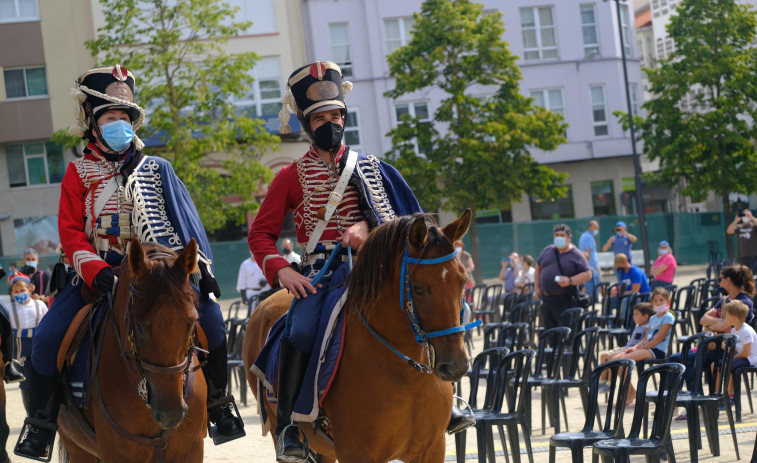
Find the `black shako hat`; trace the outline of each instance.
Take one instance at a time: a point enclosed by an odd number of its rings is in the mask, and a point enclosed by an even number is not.
[[[339,66],[335,63],[327,61],[317,61],[311,64],[300,67],[291,74],[287,82],[287,90],[282,100],[282,109],[279,115],[281,126],[280,132],[284,134],[291,132],[288,122],[290,117],[290,109],[298,115],[305,119],[312,113],[334,109],[341,109],[346,110],[344,95],[352,89],[352,83],[348,81],[342,81],[342,74]]]
[[[87,96],[84,102],[85,108],[93,116],[95,121],[106,111],[116,109],[126,111],[130,116],[132,123],[136,122],[140,117],[139,107],[134,102],[134,94],[135,80],[133,74],[124,67],[119,65],[91,69],[77,77],[77,83]],[[98,93],[112,98],[107,99],[98,95]]]

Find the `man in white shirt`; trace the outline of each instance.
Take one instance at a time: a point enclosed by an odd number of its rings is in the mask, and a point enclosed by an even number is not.
[[[287,238],[282,241],[282,252],[284,259],[288,261],[290,264],[294,263],[299,265],[301,261],[301,256],[294,251],[294,246],[292,240]]]
[[[251,256],[240,265],[236,289],[240,292],[242,299],[246,305],[253,297],[257,297],[261,292],[271,289],[268,284],[262,271],[252,256]]]

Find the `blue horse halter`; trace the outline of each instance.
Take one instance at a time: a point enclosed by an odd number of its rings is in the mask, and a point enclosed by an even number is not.
[[[430,258],[426,259],[409,257],[409,249],[407,246],[403,256],[401,270],[400,307],[408,316],[409,321],[415,335],[416,342],[425,345],[428,351],[429,339],[472,329],[482,324],[481,320],[464,325],[449,328],[428,333],[424,330],[417,316],[417,311],[413,302],[409,274],[407,270],[407,264],[418,264],[425,265],[443,263],[456,257],[458,253],[454,251],[447,255],[436,258]],[[404,359],[407,363],[420,372],[431,373],[430,367],[411,359],[392,346],[369,325],[358,308],[357,312],[361,321],[371,334],[381,342],[395,354]],[[463,323],[465,301],[463,299],[460,314],[460,323]],[[405,307],[405,295],[407,295],[407,304]]]

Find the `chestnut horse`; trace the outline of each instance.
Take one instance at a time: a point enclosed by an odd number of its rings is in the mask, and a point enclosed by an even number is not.
[[[195,307],[198,297],[188,278],[196,268],[198,247],[193,238],[179,255],[159,244],[142,244],[134,240],[129,246],[127,259],[122,266],[111,310],[104,312],[100,330],[104,329],[95,373],[89,376],[90,405],[84,409],[62,407],[58,421],[61,441],[72,462],[80,463],[141,461],[188,462],[202,462],[206,420],[206,385],[194,351],[193,336],[198,315]]]
[[[319,454],[318,461],[367,462],[384,462],[397,459],[407,462],[443,462],[445,455],[445,433],[452,407],[452,384],[466,373],[469,363],[461,325],[462,295],[467,274],[455,253],[452,243],[464,235],[470,223],[471,211],[467,210],[462,216],[444,228],[429,225],[427,217],[420,214],[394,219],[374,229],[361,248],[348,281],[348,294],[343,310],[346,328],[339,367],[322,405],[322,411],[330,425],[333,446],[314,432],[309,422],[304,425],[311,451]],[[261,304],[253,313],[248,323],[243,348],[243,358],[249,385],[257,396],[257,378],[250,370],[274,322],[288,310],[293,296],[280,290]],[[276,429],[276,409],[262,397],[256,397],[266,410],[271,429]],[[415,327],[408,321],[415,315]],[[418,333],[423,342],[415,341]]]

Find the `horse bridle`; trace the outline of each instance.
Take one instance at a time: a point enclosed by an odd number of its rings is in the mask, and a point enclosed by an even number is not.
[[[360,319],[369,332],[394,353],[400,357],[416,370],[423,373],[431,373],[435,360],[434,350],[429,340],[434,338],[469,330],[482,324],[482,319],[462,326],[466,301],[463,300],[460,315],[460,325],[427,333],[423,328],[412,297],[412,284],[407,268],[407,264],[431,265],[446,262],[456,257],[458,253],[456,250],[449,254],[436,258],[413,258],[409,256],[409,246],[406,245],[403,255],[401,269],[400,308],[406,313],[411,327],[415,335],[415,341],[423,345],[425,354],[430,363],[423,364],[414,360],[403,354],[389,343],[369,325],[359,309],[356,310]],[[407,296],[407,302],[404,301]]]
[[[193,366],[193,353],[201,348],[194,345],[193,335],[191,334],[187,353],[183,361],[176,365],[166,367],[153,364],[144,360],[139,354],[134,336],[134,324],[129,314],[134,302],[134,296],[144,296],[142,292],[136,288],[136,278],[132,278],[130,283],[128,300],[124,315],[124,326],[128,332],[127,336],[130,346],[130,351],[124,348],[120,330],[113,312],[113,292],[107,295],[109,310],[120,351],[126,363],[129,372],[137,384],[137,392],[148,409],[150,408],[149,399],[149,391],[145,371],[160,374],[170,375],[181,373],[185,378],[183,394],[185,399],[192,393],[194,376],[189,374],[203,367],[203,363]],[[166,447],[173,429],[164,429],[157,435],[150,437],[130,433],[117,424],[108,412],[99,389],[99,381],[95,380],[100,407],[104,416],[109,424],[119,435],[132,441],[153,448],[155,452],[155,463],[163,462],[163,451]],[[150,253],[150,257],[175,257],[171,254],[160,252]],[[134,362],[141,377],[141,381],[137,379],[129,361]]]

